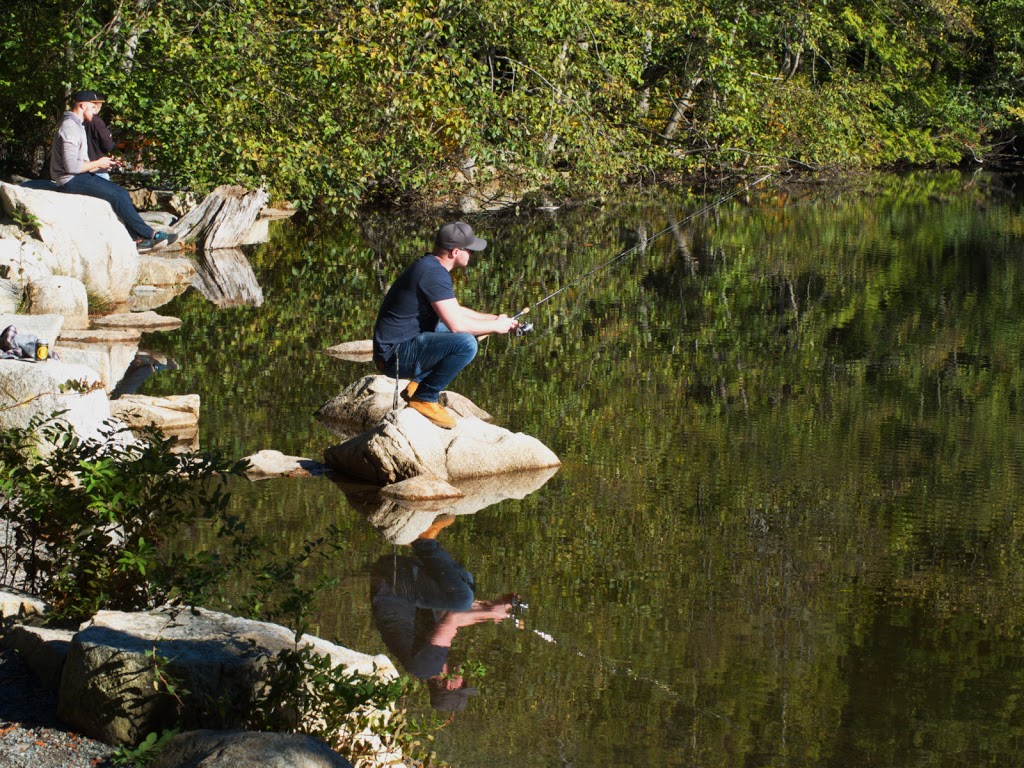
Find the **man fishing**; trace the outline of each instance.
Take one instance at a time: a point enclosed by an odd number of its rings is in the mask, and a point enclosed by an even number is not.
[[[442,428],[451,429],[456,421],[438,401],[439,395],[475,356],[478,349],[477,337],[493,333],[506,334],[520,326],[518,321],[504,314],[497,315],[479,312],[460,305],[455,296],[450,272],[456,267],[467,268],[472,251],[482,251],[487,245],[486,240],[475,236],[471,227],[462,221],[443,225],[435,236],[433,251],[423,256],[403,271],[386,294],[376,318],[373,342],[373,359],[378,370],[386,375],[409,378],[410,382],[401,395],[408,405]]]

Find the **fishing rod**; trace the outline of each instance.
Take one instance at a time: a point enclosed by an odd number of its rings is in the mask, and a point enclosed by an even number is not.
[[[680,221],[672,224],[595,267],[589,271],[534,303],[524,308],[512,318],[516,320],[527,314],[533,309],[545,303],[561,293],[621,260],[638,250],[644,249],[656,239],[697,217],[713,210],[729,200],[743,193],[760,184],[775,174],[769,173],[756,180],[749,182],[743,187],[724,196],[704,206]],[[533,330],[533,323],[523,323],[516,331],[516,335],[522,335]]]

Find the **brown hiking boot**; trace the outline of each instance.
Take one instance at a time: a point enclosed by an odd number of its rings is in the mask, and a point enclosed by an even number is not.
[[[449,514],[443,514],[438,516],[428,528],[424,532],[420,534],[419,539],[435,539],[441,530],[453,523],[456,519],[455,515]]]
[[[408,406],[417,411],[436,425],[449,430],[455,426],[455,420],[444,407],[435,402],[426,402],[414,399],[409,401]]]
[[[407,403],[410,402],[418,387],[419,383],[415,381],[410,381],[404,390],[400,394],[401,398]]]

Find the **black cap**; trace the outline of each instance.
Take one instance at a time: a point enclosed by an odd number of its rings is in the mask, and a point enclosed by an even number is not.
[[[72,97],[72,104],[75,104],[83,102],[104,102],[105,100],[97,92],[90,90],[81,90],[74,93]]]
[[[464,222],[452,222],[441,227],[435,238],[435,250],[441,250],[448,251],[457,248],[475,251],[480,251],[487,247],[487,241],[474,235],[472,228]]]

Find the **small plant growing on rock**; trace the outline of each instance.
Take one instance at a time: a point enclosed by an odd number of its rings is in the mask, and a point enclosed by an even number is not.
[[[11,213],[11,217],[16,226],[31,236],[37,239],[41,239],[40,234],[40,229],[42,222],[21,203],[16,203]]]

